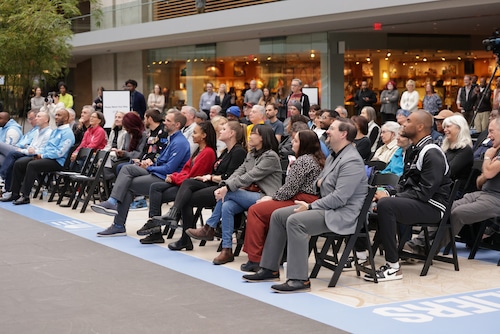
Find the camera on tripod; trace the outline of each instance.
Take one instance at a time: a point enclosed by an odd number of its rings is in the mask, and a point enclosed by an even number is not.
[[[485,47],[487,51],[491,51],[498,56],[499,54],[500,56],[500,33],[498,28],[494,31],[493,36],[483,40],[482,43]]]

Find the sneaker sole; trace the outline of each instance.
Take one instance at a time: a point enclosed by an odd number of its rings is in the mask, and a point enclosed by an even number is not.
[[[397,275],[391,276],[384,278],[377,278],[377,282],[381,282],[390,281],[399,280],[403,279],[403,275],[401,274],[402,275]],[[363,279],[367,281],[373,282],[374,280],[374,278],[369,276],[364,276]]]
[[[132,208],[129,209],[129,211],[143,211],[148,209],[147,205],[146,207]]]
[[[99,214],[102,214],[110,216],[115,216],[118,214],[117,211],[112,210],[103,208],[98,206],[92,206],[91,204],[91,209],[95,212]]]
[[[165,243],[165,240],[163,239],[160,240],[160,239],[152,241],[148,241],[142,242],[144,241],[140,240],[140,243],[145,245],[150,244]]]
[[[271,292],[272,291],[276,293],[285,294],[299,293],[304,292],[310,292],[311,290],[310,286],[309,288],[297,289],[298,290],[288,291],[278,290],[271,288]]]
[[[116,237],[127,236],[126,232],[122,232],[118,233],[106,235],[97,234],[97,237]]]
[[[255,280],[251,279],[243,278],[243,280],[248,282],[251,283],[268,282],[279,282],[280,280],[280,278],[278,276],[277,278],[273,278],[265,279]]]

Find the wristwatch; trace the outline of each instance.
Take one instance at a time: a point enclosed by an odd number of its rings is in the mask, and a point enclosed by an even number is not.
[[[312,210],[312,208],[311,204],[308,204],[307,210]]]

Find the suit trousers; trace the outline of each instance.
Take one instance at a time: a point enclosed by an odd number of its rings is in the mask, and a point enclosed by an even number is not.
[[[288,240],[287,253],[287,279],[308,280],[309,274],[308,269],[309,247],[309,242],[310,236],[331,232],[328,228],[325,221],[325,210],[309,210],[297,213],[293,213],[296,205],[275,210],[271,216],[270,226],[264,247],[260,264],[261,267],[275,271],[279,271],[279,266],[285,245]]]
[[[398,262],[399,258],[396,236],[397,232],[397,224],[411,225],[421,222],[436,223],[440,221],[441,217],[441,211],[428,203],[413,199],[398,197],[387,197],[379,199],[377,207],[380,239],[385,251],[385,258],[387,262],[394,263]]]
[[[318,199],[318,196],[304,193],[299,193],[290,199],[283,201],[271,200],[257,203],[251,206],[248,211],[246,228],[245,233],[245,239],[243,249],[247,254],[250,261],[255,262],[260,262],[267,234],[268,234],[269,226],[272,213],[277,209],[294,205],[294,200],[306,201],[304,202],[311,203],[317,199]]]
[[[24,157],[17,160],[14,164],[12,178],[12,183],[11,190],[13,195],[18,195],[22,193],[25,196],[29,196],[32,188],[37,177],[41,172],[53,172],[62,170],[63,168],[56,160],[50,159],[35,159],[31,157]]]

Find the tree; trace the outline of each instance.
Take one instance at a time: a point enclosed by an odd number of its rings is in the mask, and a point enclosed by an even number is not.
[[[3,101],[4,110],[16,114],[22,115],[28,105],[31,92],[35,81],[50,83],[60,77],[66,71],[68,62],[71,56],[71,46],[69,42],[73,34],[71,27],[71,18],[80,14],[78,6],[80,0],[1,0],[0,5],[0,75],[4,77],[4,85],[0,87],[0,101]],[[99,0],[91,0],[91,4],[97,4]]]

